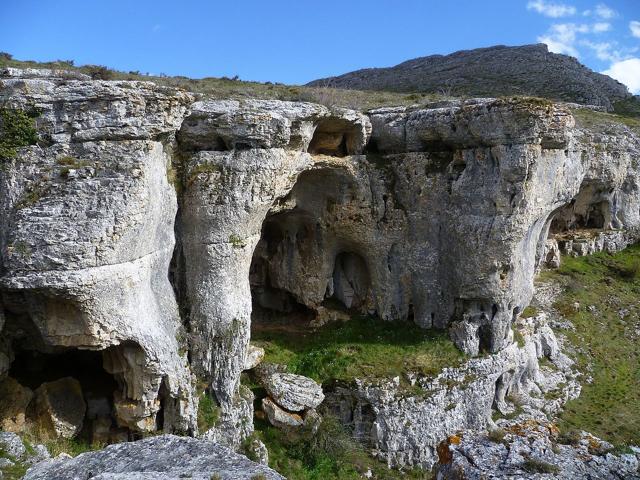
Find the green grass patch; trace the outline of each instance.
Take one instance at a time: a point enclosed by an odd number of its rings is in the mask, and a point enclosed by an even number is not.
[[[272,330],[254,329],[252,341],[265,349],[265,361],[288,365],[289,371],[310,377],[320,382],[331,380],[351,381],[355,378],[389,378],[409,371],[427,375],[437,375],[444,367],[458,365],[465,358],[450,340],[445,332],[423,329],[410,322],[386,322],[373,317],[357,316],[346,322],[335,322],[316,329],[287,331],[282,329]]]
[[[385,464],[373,458],[356,442],[336,419],[326,415],[315,434],[308,431],[282,431],[261,420],[255,422],[256,430],[254,435],[264,442],[269,452],[269,466],[291,480],[322,480],[326,479],[347,480],[363,479],[363,474],[369,470],[373,473],[373,478],[390,480],[401,479],[428,479],[433,478],[432,474],[423,470],[415,469],[401,472],[388,469]]]
[[[585,108],[573,108],[571,111],[576,121],[576,126],[598,133],[615,133],[615,127],[621,125],[627,126],[637,134],[640,134],[640,117],[627,114],[613,114],[596,111]]]
[[[216,425],[220,417],[220,408],[217,403],[213,398],[213,397],[205,392],[200,395],[197,420],[199,432],[202,433],[210,429]]]
[[[540,474],[555,474],[560,472],[560,468],[556,465],[547,462],[540,459],[530,458],[524,461],[522,466],[523,470],[533,474],[539,473]]]
[[[637,332],[640,327],[640,308],[638,302],[640,291],[640,279],[637,274],[640,257],[640,246],[636,245],[614,255],[602,253],[580,258],[564,257],[560,269],[544,274],[565,286],[565,291],[556,301],[555,307],[575,324],[575,330],[566,332],[568,339],[575,348],[578,369],[593,376],[593,382],[584,384],[580,397],[568,403],[561,417],[560,426],[563,431],[586,430],[618,446],[640,443],[640,345]],[[596,306],[593,312],[588,306]]]

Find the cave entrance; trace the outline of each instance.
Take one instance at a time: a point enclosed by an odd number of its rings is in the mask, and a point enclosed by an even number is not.
[[[263,223],[261,238],[255,249],[250,270],[250,281],[252,300],[252,325],[260,326],[280,324],[290,329],[307,325],[314,318],[314,311],[301,301],[298,294],[304,286],[303,273],[305,269],[305,256],[309,251],[311,239],[314,234],[313,227],[305,214],[298,212],[286,212],[269,216]]]
[[[71,348],[53,349],[48,352],[24,348],[19,345],[14,345],[14,360],[11,365],[8,374],[9,379],[31,390],[33,394],[26,408],[26,424],[34,426],[45,436],[55,436],[54,432],[41,430],[45,420],[41,408],[47,402],[51,403],[53,409],[70,423],[69,432],[75,429],[75,433],[65,435],[80,439],[88,443],[110,443],[133,439],[129,429],[119,427],[115,416],[114,399],[116,393],[122,390],[122,386],[116,377],[104,370],[104,351],[84,350]]]
[[[574,237],[584,235],[588,237],[590,233],[610,229],[612,224],[611,204],[609,198],[609,192],[600,190],[593,185],[588,184],[582,186],[577,196],[566,205],[552,213],[549,234],[549,238],[561,238],[567,235]]]

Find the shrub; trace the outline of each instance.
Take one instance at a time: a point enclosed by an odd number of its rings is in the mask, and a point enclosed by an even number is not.
[[[87,65],[81,68],[87,74],[94,80],[111,80],[115,78],[115,72],[104,66],[98,65]]]
[[[0,107],[0,160],[5,159],[9,159],[15,157],[19,148],[37,144],[38,139],[37,132],[34,119],[41,114],[37,109],[24,110],[12,108]]]
[[[556,465],[552,464],[539,459],[531,458],[526,459],[522,466],[523,470],[524,470],[530,473],[534,473],[549,474],[558,473],[561,469]]]
[[[503,429],[499,428],[492,430],[489,432],[487,436],[489,440],[495,443],[505,443],[505,437],[506,433]]]

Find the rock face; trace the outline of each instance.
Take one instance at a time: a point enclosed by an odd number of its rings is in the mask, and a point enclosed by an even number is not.
[[[171,138],[182,121],[191,96],[145,83],[72,80],[62,75],[11,70],[1,80],[0,95],[8,108],[38,108],[37,128],[42,143],[23,149],[17,157],[4,160],[0,180],[0,238],[2,261],[0,284],[4,324],[2,353],[10,358],[24,348],[52,355],[72,349],[102,351],[105,366],[118,385],[110,400],[135,405],[127,424],[143,430],[155,429],[157,413],[162,409],[165,429],[187,432],[195,426],[195,405],[192,399],[191,375],[186,358],[179,353],[178,333],[182,327],[173,293],[167,274],[174,247],[173,227],[177,208],[176,194],[166,175],[171,163]]]
[[[134,479],[173,480],[179,478],[189,478],[203,480],[218,478],[225,480],[265,478],[274,480],[285,478],[265,466],[251,461],[245,457],[213,442],[169,435],[162,435],[135,442],[112,445],[100,451],[85,453],[71,459],[56,459],[40,463],[28,470],[24,480],[85,480],[96,479],[125,480]]]
[[[604,133],[577,128],[569,110],[561,105],[530,99],[472,100],[425,108],[386,108],[363,113],[305,103],[252,100],[212,100],[142,82],[96,81],[49,72],[8,69],[0,75],[0,98],[11,111],[37,108],[37,144],[19,148],[15,157],[0,159],[0,378],[10,378],[33,389],[64,376],[77,379],[88,406],[85,418],[99,437],[132,437],[155,430],[196,434],[236,447],[252,432],[253,395],[240,385],[240,372],[255,365],[259,355],[248,353],[252,308],[319,315],[334,303],[351,313],[373,314],[386,321],[412,318],[419,326],[448,329],[456,344],[468,354],[496,354],[472,360],[467,370],[447,371],[436,381],[434,397],[402,399],[395,386],[360,385],[351,396],[364,423],[377,414],[372,443],[391,464],[433,464],[436,445],[451,428],[486,426],[494,400],[500,409],[510,409],[502,394],[544,389],[533,360],[542,355],[553,358],[553,343],[542,326],[532,328],[532,339],[522,347],[515,345],[512,328],[532,297],[534,273],[546,259],[548,241],[584,229],[622,238],[606,242],[612,250],[637,239],[640,225],[639,167],[640,141],[626,126],[611,127]],[[293,408],[308,408],[323,400],[317,387],[294,380],[284,390],[273,389],[273,398]],[[218,424],[207,432],[197,432],[197,399],[204,383],[221,409]],[[56,378],[41,378],[20,366],[40,361],[63,374]],[[460,384],[453,396],[437,393],[447,381]],[[454,397],[454,407],[441,404]]]
[[[617,455],[612,453],[613,446],[583,431],[574,439],[559,439],[557,427],[549,423],[530,420],[522,422],[506,422],[500,426],[499,434],[489,437],[485,434],[470,432],[461,436],[451,436],[439,446],[440,462],[437,467],[437,480],[457,480],[462,478],[470,480],[478,480],[486,478],[501,479],[523,478],[534,479],[603,479],[622,478],[630,480],[639,478],[640,456],[637,452]]]
[[[410,92],[425,92],[449,95],[492,96],[509,95],[529,95],[600,106],[611,109],[614,102],[631,96],[625,86],[609,77],[592,71],[578,62],[575,58],[549,52],[545,44],[512,47],[498,46],[457,52],[449,55],[435,55],[413,59],[390,68],[369,68],[311,82],[310,86],[329,86],[337,88]]]

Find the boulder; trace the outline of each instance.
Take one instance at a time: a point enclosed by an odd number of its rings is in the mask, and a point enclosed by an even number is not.
[[[27,408],[33,397],[33,391],[23,386],[13,378],[8,377],[0,382],[0,429],[11,432],[20,432],[24,430],[25,426],[25,417]]]
[[[211,441],[171,435],[161,435],[134,442],[128,442],[109,446],[102,450],[86,453],[72,459],[56,459],[41,463],[29,469],[23,480],[62,480],[75,479],[130,480],[134,479],[155,480],[174,480],[179,478],[235,480],[246,479],[284,480],[282,476],[266,466],[252,461],[244,456]]]
[[[262,361],[264,359],[265,353],[264,349],[250,344],[246,352],[244,369],[249,370],[253,369],[259,365]]]
[[[35,410],[36,422],[44,433],[55,437],[72,438],[78,434],[82,428],[86,407],[80,384],[77,380],[71,377],[66,377],[55,381],[42,384],[35,392]]]
[[[280,407],[269,397],[265,397],[262,401],[262,408],[271,424],[276,427],[282,429],[297,428],[304,425],[304,420],[299,414],[288,412]]]
[[[311,408],[317,407],[324,399],[324,394],[320,385],[310,378],[299,375],[288,373],[275,373],[268,376],[263,379],[263,385],[275,403],[287,410],[296,412]]]

